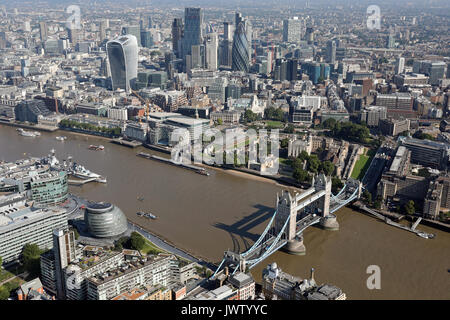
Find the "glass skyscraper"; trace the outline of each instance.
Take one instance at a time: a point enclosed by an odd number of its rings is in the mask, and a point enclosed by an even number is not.
[[[251,27],[248,20],[243,18],[240,13],[236,13],[236,27],[234,35],[232,50],[232,69],[236,71],[241,71],[248,72],[250,67],[251,49]]]
[[[202,31],[203,17],[203,13],[201,8],[185,8],[185,19],[184,26],[183,45],[183,56],[185,59],[186,55],[191,55],[193,45],[199,45],[203,43]]]
[[[133,86],[137,78],[138,54],[138,47],[137,38],[132,35],[122,35],[110,41],[108,41],[106,46],[111,74],[113,91],[119,88],[126,90],[128,93]]]

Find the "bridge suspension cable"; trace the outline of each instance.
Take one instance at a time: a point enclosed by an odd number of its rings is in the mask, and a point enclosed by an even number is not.
[[[224,258],[218,267],[215,272],[209,279],[210,279],[214,278],[219,271],[223,264],[224,264],[225,260]]]
[[[271,219],[266,227],[264,231],[259,238],[252,246],[251,248],[250,248],[245,252],[240,255],[243,257],[245,257],[253,251],[263,240],[265,236],[269,230],[274,220],[277,213],[276,209]]]
[[[290,219],[290,215],[289,215],[286,220],[281,230],[273,242],[270,246],[264,253],[262,256],[256,259],[251,260],[247,261],[247,264],[252,264],[256,262],[258,262],[265,259],[278,242],[280,239]]]

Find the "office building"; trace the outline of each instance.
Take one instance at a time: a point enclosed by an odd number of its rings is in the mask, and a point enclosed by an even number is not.
[[[141,46],[141,29],[139,25],[135,25],[131,26],[126,26],[122,27],[121,35],[131,35],[135,36],[137,40],[138,46]]]
[[[406,199],[423,200],[427,193],[429,183],[427,178],[420,176],[410,174],[410,170],[411,152],[404,146],[399,146],[388,168],[383,173],[380,181],[377,186],[377,196],[380,196],[383,201],[388,198],[399,197]]]
[[[283,21],[283,42],[299,43],[302,37],[303,29],[303,20],[298,19],[298,17],[294,17],[293,19],[287,19]]]
[[[19,207],[18,210],[14,210],[10,213],[0,215],[0,255],[3,259],[3,263],[6,264],[17,261],[20,257],[22,252],[23,246],[28,243],[36,244],[42,249],[51,249],[53,245],[52,233],[54,229],[68,229],[67,211],[56,207],[48,208],[24,207]]]
[[[387,118],[383,119],[379,119],[379,123],[378,126],[380,131],[385,135],[396,136],[401,133],[404,132],[408,131],[410,127],[410,121],[407,119],[402,119]],[[388,111],[386,113],[390,115]]]
[[[0,31],[0,49],[5,49],[7,44],[6,34],[3,30],[1,33]]]
[[[172,47],[175,54],[177,58],[181,58],[182,52],[182,48],[183,28],[183,23],[181,18],[176,18],[173,20],[172,27]]]
[[[360,122],[365,124],[370,127],[378,127],[379,125],[379,121],[387,118],[387,112],[385,107],[373,106],[368,106],[361,110],[360,117]]]
[[[127,220],[123,212],[114,204],[100,202],[102,203],[93,203],[89,204],[85,211],[84,219],[90,233],[93,237],[102,238],[113,238],[122,235],[127,229]]]
[[[38,207],[44,207],[53,205],[65,202],[68,196],[68,192],[67,173],[64,171],[50,171],[32,176],[31,175],[30,186],[30,197],[34,202],[34,206]]]
[[[441,169],[445,169],[447,165],[447,149],[446,144],[438,142],[427,140],[421,140],[408,137],[402,137],[401,141],[401,145],[402,145],[411,151],[411,162],[434,168]]]
[[[396,60],[395,69],[395,74],[402,74],[404,72],[405,66],[405,58],[402,57],[398,57]]]
[[[185,8],[184,32],[183,37],[182,45],[183,49],[183,57],[185,60],[187,55],[191,55],[192,51],[192,46],[197,46],[203,44],[202,26],[203,28],[203,12],[201,8]]]
[[[43,101],[35,99],[36,100],[26,100],[22,102],[17,105],[14,111],[16,120],[23,122],[28,121],[28,122],[37,123],[39,116],[48,116],[52,114],[52,113],[47,107]]]
[[[43,44],[46,40],[47,41],[48,36],[48,32],[47,25],[45,21],[41,21],[43,22],[39,22],[39,25],[40,39]]]
[[[141,34],[141,46],[145,48],[150,48],[154,45],[152,33],[149,31],[142,30],[140,34]]]
[[[218,66],[218,37],[217,33],[208,33],[205,38],[206,68],[213,71],[217,70]]]
[[[68,35],[68,37],[72,48],[75,48],[79,40],[79,36],[78,29],[70,28],[67,29]]]
[[[377,94],[376,99],[376,105],[386,107],[389,115],[396,118],[403,117],[412,117],[415,113],[413,110],[413,98],[410,93],[398,92],[394,94]]]
[[[336,42],[333,40],[331,40],[327,42],[326,53],[326,62],[329,63],[334,64],[336,60]]]
[[[235,71],[241,71],[248,72],[250,68],[251,38],[250,36],[251,28],[248,20],[242,17],[241,13],[236,13],[236,27],[233,40],[232,53],[232,69]]]
[[[107,22],[106,20],[102,20],[101,22],[100,20],[99,31],[99,41],[102,42],[106,37]]]
[[[423,217],[429,219],[435,220],[439,218],[439,215],[441,204],[443,193],[443,185],[437,181],[432,181],[429,187],[426,195],[424,200],[423,211]]]
[[[389,34],[387,38],[386,39],[386,47],[389,49],[391,49],[395,48],[395,38],[393,34]]]
[[[113,90],[122,89],[126,90],[128,92],[133,88],[137,77],[138,55],[138,47],[137,38],[132,35],[127,35],[123,36],[120,36],[112,40],[107,42],[106,46],[111,74]]]
[[[414,61],[413,66],[413,73],[419,73],[424,74],[429,77],[429,84],[434,85],[439,85],[439,80],[444,78],[445,74],[446,63],[442,61],[437,61],[422,60],[418,61]]]
[[[226,41],[232,42],[233,36],[233,27],[232,23],[228,22],[223,22],[224,33],[223,36],[223,40]]]

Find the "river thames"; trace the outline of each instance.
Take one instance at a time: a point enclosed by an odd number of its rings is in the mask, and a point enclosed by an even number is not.
[[[95,201],[112,202],[121,208],[130,220],[159,235],[175,245],[205,259],[219,263],[224,251],[228,249],[243,251],[255,242],[273,213],[277,194],[284,187],[267,180],[211,169],[208,177],[186,170],[135,156],[140,151],[157,154],[142,147],[131,149],[110,143],[104,139],[61,131],[52,133],[42,132],[42,136],[34,138],[19,136],[15,128],[0,124],[0,160],[13,161],[30,156],[39,157],[49,154],[51,149],[55,149],[57,158],[62,161],[70,155],[78,163],[95,172],[107,177],[107,184],[90,183],[81,187],[71,186],[70,192]],[[436,234],[435,239],[423,239],[412,233],[398,229],[348,208],[343,208],[337,212],[340,231],[327,231],[314,227],[308,228],[303,235],[307,252],[305,256],[295,256],[280,252],[275,253],[252,270],[255,280],[261,280],[261,270],[274,261],[285,271],[301,278],[308,277],[311,267],[315,268],[315,278],[318,283],[331,283],[343,289],[349,299],[450,299],[450,234],[420,224],[417,229]],[[378,265],[381,270],[381,290],[368,290],[366,283],[368,276],[366,270],[369,265]],[[150,211],[158,216],[158,220],[148,220],[135,215],[139,211]],[[104,151],[87,150],[90,144],[106,146]],[[60,134],[69,138],[62,143],[54,138]]]

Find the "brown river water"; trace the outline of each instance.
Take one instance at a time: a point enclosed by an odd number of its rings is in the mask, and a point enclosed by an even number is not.
[[[90,183],[81,187],[71,186],[70,192],[92,200],[112,202],[120,207],[131,221],[135,222],[179,247],[213,262],[220,262],[224,251],[228,249],[243,251],[253,243],[264,229],[274,210],[276,195],[283,187],[273,182],[246,175],[208,169],[211,175],[207,177],[193,172],[136,156],[139,151],[157,154],[142,147],[132,149],[111,143],[105,139],[61,131],[53,133],[42,132],[40,137],[32,138],[19,136],[14,127],[0,125],[0,160],[12,161],[30,156],[40,157],[46,155],[54,148],[58,159],[62,160],[71,155],[75,161],[92,171],[107,177],[108,184]],[[261,280],[261,270],[274,261],[285,271],[301,278],[308,277],[310,269],[314,266],[316,282],[333,284],[343,289],[349,299],[450,299],[450,234],[420,224],[417,229],[436,234],[435,239],[423,239],[412,233],[398,229],[348,208],[343,208],[337,212],[340,231],[326,231],[312,226],[304,232],[304,241],[307,251],[305,256],[297,256],[276,252],[252,270],[255,280]],[[378,265],[381,270],[381,289],[368,290],[366,283],[369,274],[365,272],[369,265]],[[158,220],[149,220],[137,216],[136,211],[151,211],[158,216]],[[106,146],[104,151],[87,150],[90,144]],[[60,134],[69,138],[62,143],[54,138]],[[137,197],[144,197],[142,202]]]

